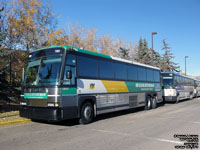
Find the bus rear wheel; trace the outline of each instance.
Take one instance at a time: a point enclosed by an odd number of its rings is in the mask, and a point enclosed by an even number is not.
[[[89,102],[87,102],[83,104],[81,108],[80,115],[79,123],[82,124],[87,124],[92,122],[94,115],[94,110],[92,104]]]
[[[152,98],[149,96],[148,95],[145,106],[145,110],[150,110],[152,106]]]
[[[152,109],[155,109],[157,106],[157,96],[153,96],[152,101]]]

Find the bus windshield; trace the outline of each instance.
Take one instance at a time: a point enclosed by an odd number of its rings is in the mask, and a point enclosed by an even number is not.
[[[173,81],[172,77],[163,77],[163,82],[164,88],[169,89],[169,88],[173,88]]]
[[[48,57],[43,57],[39,59],[32,61],[29,62],[27,67],[25,76],[25,80],[24,84],[27,85],[36,86],[45,85],[58,85],[59,81],[60,72],[61,64],[61,56],[50,56]]]

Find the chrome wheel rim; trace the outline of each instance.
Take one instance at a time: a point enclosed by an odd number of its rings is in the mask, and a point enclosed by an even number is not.
[[[151,102],[150,97],[148,100],[147,107],[150,108]]]
[[[89,120],[90,119],[92,114],[92,110],[90,106],[86,106],[84,110],[84,115],[85,119]]]

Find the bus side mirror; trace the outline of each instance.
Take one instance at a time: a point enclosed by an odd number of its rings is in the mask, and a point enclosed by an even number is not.
[[[164,89],[164,86],[162,86],[162,89]]]
[[[66,71],[66,77],[67,79],[71,79],[72,77],[72,72],[73,71],[70,70]]]

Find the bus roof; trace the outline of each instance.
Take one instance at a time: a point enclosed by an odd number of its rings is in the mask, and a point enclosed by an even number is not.
[[[145,67],[155,69],[160,70],[160,68],[144,64],[136,62],[123,59],[107,55],[96,52],[91,51],[82,49],[83,48],[79,48],[71,46],[63,45],[65,46],[57,45],[53,45],[55,46],[44,47],[39,49],[33,50],[32,49],[31,53],[36,51],[43,50],[44,50],[48,48],[54,48],[58,47],[63,48],[66,50],[71,51],[75,51],[86,54],[100,57],[109,59],[118,61],[127,63],[131,64],[135,64],[136,65]]]

